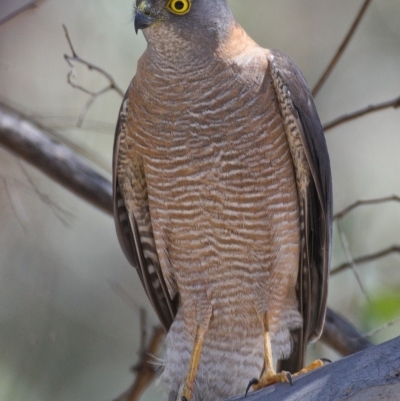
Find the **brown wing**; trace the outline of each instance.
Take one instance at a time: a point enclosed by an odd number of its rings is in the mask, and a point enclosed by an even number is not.
[[[136,202],[135,209],[140,210],[142,214],[139,220],[132,210],[128,210],[126,203],[126,194],[124,194],[118,178],[118,169],[124,168],[119,158],[124,157],[121,151],[121,143],[125,140],[127,133],[126,117],[129,104],[129,96],[125,95],[120,111],[115,134],[113,161],[113,195],[114,217],[118,239],[121,247],[128,260],[137,271],[144,288],[165,330],[169,329],[176,314],[176,299],[171,299],[159,263],[151,224],[151,220],[146,187],[142,186],[142,194],[133,197]],[[133,175],[141,177],[145,183],[144,168],[136,163],[132,163],[129,168],[136,169]]]
[[[298,187],[301,222],[301,232],[302,248],[297,287],[300,311],[303,317],[303,327],[293,333],[294,349],[288,360],[281,362],[280,368],[291,371],[297,371],[304,365],[305,351],[308,342],[318,339],[323,329],[325,317],[327,297],[327,285],[330,265],[331,247],[332,203],[332,184],[329,158],[323,130],[309,89],[305,80],[300,71],[289,57],[280,51],[272,50],[270,56],[270,69],[278,99],[288,135],[297,135],[298,141],[296,151],[291,150],[295,165],[303,163],[305,168],[295,168]],[[297,157],[304,160],[295,160]]]

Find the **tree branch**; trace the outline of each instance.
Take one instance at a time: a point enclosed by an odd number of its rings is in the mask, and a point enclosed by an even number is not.
[[[82,158],[65,145],[58,141],[52,133],[34,122],[29,118],[0,102],[0,144],[40,170],[45,174],[76,194],[108,214],[112,214],[112,189],[109,181],[97,172]]]
[[[372,0],[365,0],[361,8],[343,41],[329,64],[315,86],[312,91],[314,98],[318,93],[322,87],[343,54],[345,50],[353,36],[363,17],[366,11]]]
[[[368,114],[390,108],[396,109],[400,107],[400,96],[393,99],[385,102],[374,105],[370,105],[364,108],[359,110],[339,117],[323,125],[323,130],[325,132],[339,125],[347,122],[364,116]]]
[[[344,318],[329,308],[327,310],[324,328],[320,340],[321,341],[339,353],[343,356],[348,356],[373,346],[373,344],[363,336]]]
[[[25,4],[14,11],[7,15],[2,19],[0,21],[0,25],[1,25],[17,16],[25,11],[29,10],[30,9],[36,8],[41,0],[32,0],[30,1],[29,1]]]
[[[369,400],[390,401],[397,400],[400,392],[400,336],[394,339],[345,358],[304,375],[294,378],[292,387],[286,383],[282,383],[268,387],[256,392],[248,394],[247,399],[243,396],[232,398],[231,401],[323,401],[335,401],[339,400],[354,401]]]

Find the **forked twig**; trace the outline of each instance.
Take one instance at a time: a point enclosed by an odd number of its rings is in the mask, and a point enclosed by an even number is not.
[[[392,246],[374,253],[361,256],[362,257],[355,258],[336,267],[331,270],[331,276],[343,271],[348,268],[353,266],[353,262],[356,265],[366,263],[386,256],[392,253],[400,253],[400,245],[394,245]],[[361,206],[369,205],[373,205],[390,202],[400,202],[400,197],[396,195],[391,196],[362,200],[358,200],[354,202],[335,214],[334,213],[333,220],[338,220],[338,224],[342,218],[355,209]],[[339,225],[339,234],[343,232],[341,225]]]
[[[77,122],[77,126],[80,127],[84,120],[86,114],[96,98],[111,90],[115,90],[122,98],[125,94],[118,85],[110,73],[109,73],[102,68],[78,56],[73,46],[68,30],[64,24],[63,26],[64,32],[70,48],[72,56],[65,54],[63,55],[70,68],[70,70],[67,75],[67,81],[69,85],[89,95],[90,96],[83,108]],[[78,84],[74,83],[72,79],[75,77],[75,69],[74,62],[76,62],[86,66],[89,70],[93,70],[98,72],[108,80],[108,85],[97,91],[92,91]]]

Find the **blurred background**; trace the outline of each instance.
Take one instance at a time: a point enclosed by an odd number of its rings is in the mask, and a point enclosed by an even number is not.
[[[81,200],[0,147],[0,400],[28,401],[110,400],[129,387],[134,377],[129,368],[138,360],[141,338],[140,308],[148,310],[146,327],[149,332],[157,322],[135,272],[125,259],[118,245],[112,218]],[[26,114],[47,127],[86,156],[110,178],[114,128],[121,100],[118,93],[112,91],[96,99],[88,111],[81,127],[75,126],[89,96],[67,85],[67,75],[70,69],[64,59],[64,53],[71,54],[62,26],[66,24],[77,55],[110,72],[124,91],[135,73],[136,63],[146,45],[142,34],[135,36],[132,20],[133,0],[41,0],[36,6],[6,21],[7,15],[28,2],[23,0],[0,0],[0,100]],[[400,4],[398,0],[372,1],[355,36],[340,62],[316,98],[316,104],[323,123],[360,108],[392,99],[400,95]],[[313,87],[348,30],[363,1],[333,0],[231,0],[231,5],[238,20],[255,40],[264,47],[281,49],[292,57]],[[334,128],[326,134],[332,164],[335,213],[359,199],[377,198],[400,193],[400,110],[388,109]],[[400,254],[392,253],[385,257],[357,266],[366,292],[363,293],[352,271],[348,270],[331,278],[329,305],[344,316],[364,334],[400,316]],[[400,242],[400,202],[391,202],[356,208],[341,221],[352,257],[374,253]],[[91,90],[98,90],[107,84],[103,76],[76,64],[76,82]],[[333,267],[348,260],[335,225]],[[400,324],[393,324],[372,337],[373,342],[382,342],[399,334]],[[160,399],[160,392],[151,387],[143,397],[142,401]],[[339,358],[318,343],[311,347],[319,354]]]

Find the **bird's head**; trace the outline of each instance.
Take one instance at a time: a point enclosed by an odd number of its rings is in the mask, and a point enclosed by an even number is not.
[[[150,42],[152,37],[157,37],[158,41],[161,35],[166,35],[166,40],[170,31],[176,36],[190,40],[195,37],[205,42],[210,39],[219,37],[225,33],[229,28],[230,23],[233,19],[231,11],[226,0],[136,0],[134,19],[134,24],[136,32],[143,29],[147,41]]]

